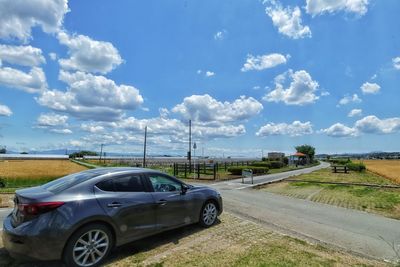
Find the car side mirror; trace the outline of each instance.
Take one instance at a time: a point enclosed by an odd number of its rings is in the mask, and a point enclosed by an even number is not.
[[[187,191],[189,188],[187,185],[183,184],[182,183],[181,190],[181,195],[185,195]]]

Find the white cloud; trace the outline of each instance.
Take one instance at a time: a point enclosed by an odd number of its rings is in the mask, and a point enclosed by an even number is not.
[[[218,32],[214,34],[214,39],[217,40],[221,41],[222,40],[225,38],[227,32],[225,31],[227,30],[221,30],[223,31],[218,31]]]
[[[368,116],[363,118],[364,119],[358,120],[355,124],[355,128],[359,131],[365,133],[386,134],[388,134],[400,131],[400,117],[391,118],[385,119],[380,119],[373,115],[372,116]]]
[[[340,123],[337,123],[326,129],[319,130],[320,133],[325,133],[330,136],[335,137],[357,136],[361,134],[389,134],[393,133],[400,132],[400,117],[389,118],[385,119],[380,119],[372,114],[371,116],[367,116],[355,122],[354,127],[349,127],[344,125]]]
[[[109,72],[122,63],[123,61],[117,49],[109,42],[97,41],[83,35],[75,35],[71,36],[64,32],[59,32],[58,37],[61,44],[66,45],[69,49],[70,58],[66,59],[59,59],[59,64],[63,69],[72,70],[77,70],[96,73],[100,73],[104,74]]]
[[[368,9],[369,0],[306,0],[306,11],[313,16],[319,15],[325,13],[334,13],[339,11],[343,11],[349,13],[354,13],[361,16],[367,13]]]
[[[210,71],[206,71],[205,76],[207,77],[211,77],[215,75],[215,72]]]
[[[310,121],[306,122],[294,121],[294,122],[290,124],[284,123],[268,123],[260,128],[255,135],[260,136],[281,135],[288,135],[293,137],[296,136],[300,136],[310,134],[314,133],[313,132],[312,125]]]
[[[64,126],[67,124],[68,116],[64,115],[54,114],[56,113],[51,113],[49,114],[42,114],[38,117],[37,121],[37,125],[46,127],[49,126]]]
[[[8,106],[0,104],[0,116],[5,116],[9,117],[10,116],[13,114],[11,110]]]
[[[81,129],[88,132],[93,133],[99,133],[104,132],[105,128],[102,126],[95,123],[85,123],[81,124]]]
[[[304,105],[313,103],[320,98],[315,94],[318,89],[319,85],[317,81],[313,80],[309,73],[304,70],[294,72],[290,69],[288,72],[278,75],[275,79],[275,84],[276,88],[263,97],[263,100],[270,102],[283,102],[288,105]],[[290,84],[288,88],[284,88],[284,82],[289,78],[291,79]]]
[[[44,32],[49,33],[57,32],[62,25],[65,14],[69,11],[67,0],[2,0],[0,3],[0,39],[16,39],[26,41],[31,38],[31,27],[40,26]]]
[[[352,103],[361,103],[362,101],[357,94],[353,94],[352,96],[346,95],[341,99],[340,100],[337,106],[346,105]]]
[[[59,79],[67,83],[69,86],[66,92],[55,90],[46,90],[36,101],[41,105],[46,106],[54,110],[68,113],[76,117],[85,119],[102,120],[108,121],[117,119],[121,117],[124,110],[133,110],[139,107],[143,102],[143,98],[135,87],[126,85],[117,85],[114,81],[102,76],[97,76],[82,72],[78,72],[72,73],[64,71],[60,71]]]
[[[266,9],[266,14],[271,18],[273,23],[275,27],[277,27],[280,33],[285,35],[293,39],[298,39],[302,38],[311,37],[311,29],[307,26],[302,26],[301,11],[299,7],[291,7],[289,6],[285,8],[277,1],[273,0],[265,1],[270,5]]]
[[[353,109],[348,113],[348,117],[352,117],[361,116],[362,114],[362,109]]]
[[[47,55],[49,55],[50,59],[54,61],[57,60],[57,54],[53,52],[51,52]]]
[[[400,57],[397,57],[392,59],[393,67],[398,70],[400,70]]]
[[[320,130],[320,131],[318,132],[327,134],[328,136],[335,137],[346,137],[355,136],[357,135],[357,131],[353,128],[348,127],[340,123],[336,123],[328,128]]]
[[[31,46],[20,46],[4,45],[0,44],[0,60],[13,64],[25,66],[37,66],[43,63],[45,63],[45,59],[42,54],[42,50]]]
[[[38,67],[33,67],[28,73],[12,68],[7,67],[3,67],[2,68],[0,64],[0,84],[8,87],[13,88],[19,89],[29,93],[37,93],[42,91],[47,88],[47,84],[45,75],[42,69]]]
[[[51,132],[59,134],[72,134],[73,132],[69,129],[50,129],[50,133]]]
[[[186,119],[190,119],[201,122],[234,122],[247,119],[259,113],[263,108],[262,104],[252,97],[248,97],[242,96],[238,99],[232,102],[222,102],[218,101],[207,94],[203,95],[194,95],[184,98],[183,103],[176,105],[172,110],[173,112],[181,114]]]
[[[250,54],[247,57],[246,62],[242,68],[241,69],[242,73],[250,70],[257,70],[259,71],[265,69],[272,68],[281,64],[285,64],[290,57],[288,54],[285,58],[285,56],[281,54],[275,53],[271,54],[258,56],[254,56]]]
[[[376,83],[372,83],[366,82],[359,88],[362,90],[363,94],[376,94],[380,91],[381,87]]]

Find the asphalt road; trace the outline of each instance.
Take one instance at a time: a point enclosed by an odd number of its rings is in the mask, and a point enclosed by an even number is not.
[[[0,226],[0,230],[2,230],[3,226],[3,221],[5,217],[6,217],[11,213],[12,209],[6,208],[1,208],[0,211],[0,221],[1,225]]]
[[[284,233],[320,242],[354,252],[369,257],[393,261],[400,260],[400,221],[364,212],[317,203],[311,201],[292,198],[252,189],[250,185],[242,185],[240,179],[234,181],[218,183],[210,185],[220,191],[223,197],[225,210],[238,215],[252,219],[270,226],[275,229]],[[283,173],[263,176],[255,178],[254,183],[259,184],[282,179],[329,166],[324,163],[322,165],[306,169]]]

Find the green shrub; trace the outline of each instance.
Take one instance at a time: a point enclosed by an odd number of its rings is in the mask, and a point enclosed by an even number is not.
[[[284,163],[280,161],[271,161],[270,164],[270,168],[273,169],[278,169],[284,167]]]
[[[362,163],[355,163],[349,162],[351,163],[347,163],[346,166],[347,166],[349,170],[360,172],[362,172],[366,170],[366,166]]]
[[[265,161],[259,162],[259,161],[257,162],[253,162],[252,161],[251,166],[260,167],[265,167],[269,169],[270,167],[271,169],[271,165],[269,161]]]
[[[233,167],[229,167],[227,171],[234,175],[241,175],[243,170],[246,169],[251,169],[253,172],[253,174],[264,174],[268,172],[269,170],[269,169],[265,167],[249,166],[237,166]]]
[[[287,166],[289,163],[289,158],[288,157],[284,157],[283,160],[284,165]]]

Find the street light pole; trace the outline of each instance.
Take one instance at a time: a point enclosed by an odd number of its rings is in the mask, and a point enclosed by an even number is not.
[[[147,138],[147,126],[145,126],[145,130],[144,141],[144,145],[143,160],[143,166],[145,169],[146,165],[146,154]]]
[[[189,120],[189,148],[188,152],[189,168],[189,174],[191,171],[191,120]]]
[[[101,149],[100,153],[99,162],[101,163],[102,156],[103,150],[103,148],[104,144],[101,144]]]

